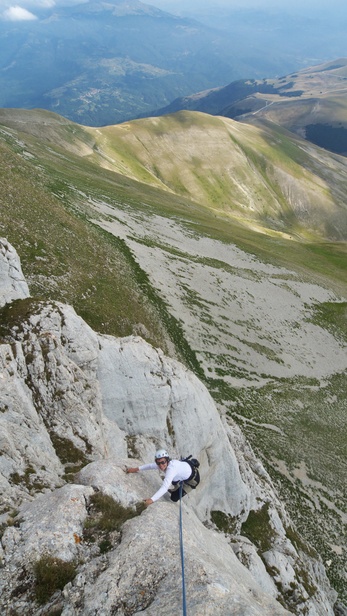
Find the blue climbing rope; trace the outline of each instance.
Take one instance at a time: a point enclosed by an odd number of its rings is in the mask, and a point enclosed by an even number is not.
[[[181,481],[179,489],[180,503],[180,514],[179,518],[180,536],[180,548],[181,560],[182,582],[182,598],[183,616],[186,616],[187,613],[186,608],[186,598],[185,583],[184,560],[183,536],[182,513],[182,499],[183,481]]]

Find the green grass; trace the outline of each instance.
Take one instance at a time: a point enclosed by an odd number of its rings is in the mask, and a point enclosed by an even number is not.
[[[347,471],[345,451],[346,447],[347,416],[346,411],[347,383],[346,376],[342,373],[331,376],[321,388],[314,380],[297,379],[277,381],[259,389],[241,393],[234,390],[231,414],[240,425],[257,454],[263,461],[276,485],[299,532],[324,559],[333,563],[327,570],[331,583],[345,600],[345,586],[343,582],[343,572],[347,564],[345,552],[340,555],[333,551],[331,544],[344,545],[345,526],[335,508],[345,515],[347,511],[345,480]],[[280,428],[281,432],[263,428],[259,424],[270,424]],[[254,421],[248,424],[247,419]]]
[[[344,185],[345,174],[339,168],[339,179],[329,171],[329,165],[319,164],[298,139],[279,126],[268,123],[258,127],[240,123],[236,129],[230,121],[200,113],[180,112],[169,116],[137,121],[123,125],[101,129],[89,129],[99,146],[98,151],[112,151],[113,163],[109,161],[109,167],[151,184],[165,186],[177,193],[203,204],[220,215],[224,211],[247,220],[255,220],[267,227],[276,230],[284,229],[298,236],[327,237],[336,237],[335,221],[323,228],[326,219],[334,218],[334,206],[340,207],[343,196],[333,197],[335,185]],[[321,214],[317,205],[317,196],[326,205]],[[291,200],[290,183],[295,183],[296,196]],[[340,224],[340,231],[345,238],[347,229]],[[301,208],[310,212],[302,217]],[[303,202],[303,206],[296,208],[298,200]],[[324,176],[324,185],[319,179]]]
[[[286,503],[287,511],[294,521],[296,529],[286,529],[288,537],[300,551],[313,555],[315,550],[325,563],[331,561],[331,565],[326,569],[329,580],[333,587],[339,594],[341,600],[346,602],[345,573],[347,562],[347,558],[345,554],[341,556],[337,555],[333,548],[333,544],[337,542],[344,542],[345,533],[341,537],[341,526],[339,520],[330,515],[330,522],[327,534],[325,527],[320,522],[325,518],[320,516],[320,520],[317,524],[317,517],[315,513],[314,501],[310,499],[299,484],[293,486],[292,482],[285,477],[264,460],[265,465],[270,473],[280,496]],[[324,514],[326,514],[324,504],[320,502]]]
[[[51,429],[50,434],[50,438],[57,455],[65,468],[65,473],[64,477],[66,481],[73,481],[75,474],[90,462],[89,461],[88,456],[80,449],[76,447],[70,439],[57,435]],[[86,443],[87,454],[91,452],[90,444]]]
[[[150,333],[149,342],[166,348],[165,340],[169,337],[161,320],[155,300],[147,298],[144,277],[125,244],[89,222],[75,207],[76,195],[69,186],[69,176],[62,180],[54,176],[54,170],[44,173],[21,159],[7,147],[0,143],[0,158],[2,175],[0,232],[18,249],[24,273],[29,283],[31,295],[46,299],[53,299],[72,304],[77,312],[97,331],[122,336],[131,334],[135,323],[142,323]]]
[[[312,311],[311,321],[316,324],[332,332],[333,335],[339,338],[343,341],[347,341],[347,302],[334,303],[332,302],[324,302],[314,307]]]
[[[141,514],[145,507],[144,503],[140,502],[134,507],[125,507],[115,501],[112,497],[101,492],[97,492],[90,497],[89,506],[89,516],[85,521],[83,533],[83,540],[90,543],[97,542],[101,553],[105,553],[114,547],[116,539],[110,533],[119,532],[126,521]]]
[[[305,600],[299,589],[299,584],[304,587],[309,597],[313,596],[317,590],[316,586],[313,584],[305,567],[304,560],[300,566],[300,560],[296,562],[295,571],[295,581],[291,581],[289,590],[282,582],[279,577],[277,569],[269,566],[264,555],[268,551],[272,549],[275,536],[271,523],[269,513],[269,504],[265,503],[262,508],[256,511],[251,510],[246,521],[242,525],[241,530],[241,534],[245,535],[258,549],[260,555],[269,574],[274,577],[274,580],[279,592],[278,600],[287,610],[296,612],[297,606],[302,604]],[[308,546],[305,543],[297,532],[289,527],[286,532],[287,536],[293,543],[297,550],[306,556],[317,557],[317,554]]]
[[[14,301],[0,308],[0,339],[6,339],[11,333],[12,328],[19,328],[20,332],[23,328],[23,324],[33,315],[39,313],[42,305],[41,301],[30,297],[28,298]]]
[[[41,605],[45,604],[57,590],[62,590],[68,582],[72,581],[76,575],[77,571],[76,563],[66,561],[53,557],[49,555],[44,555],[35,563],[34,570],[35,579],[34,588],[34,592],[37,602]]]
[[[265,552],[271,549],[275,535],[270,523],[270,519],[268,511],[269,509],[269,504],[267,503],[260,509],[256,511],[252,510],[249,513],[247,520],[241,525],[241,534],[249,538],[252,543],[257,546],[260,552]]]
[[[211,510],[211,519],[212,521],[220,531],[231,535],[235,533],[237,528],[237,519],[231,516],[226,514],[222,511],[218,510]]]
[[[102,531],[111,532],[115,530],[120,530],[125,521],[137,516],[145,509],[145,505],[143,503],[139,503],[136,507],[124,507],[110,496],[106,495],[101,492],[98,492],[90,497],[90,504],[93,513],[91,515],[87,520],[85,526],[89,528],[97,528]]]
[[[267,430],[260,431],[245,424],[244,428],[256,448],[271,452],[270,458],[284,459],[291,470],[300,461],[304,461],[313,480],[331,486],[332,491],[344,491],[344,470],[346,466],[344,455],[346,440],[347,418],[346,413],[347,379],[342,372],[330,377],[322,388],[318,382],[301,379],[285,379],[272,383],[253,391],[237,392],[231,415],[237,415],[254,420],[258,424],[274,424],[282,430],[282,434]],[[333,403],[333,413],[327,411]],[[286,446],[286,442],[290,443],[290,447]]]

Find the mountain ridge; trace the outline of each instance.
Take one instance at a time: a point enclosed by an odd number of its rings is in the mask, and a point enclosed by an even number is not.
[[[345,155],[347,151],[347,125],[345,120],[347,104],[347,58],[341,58],[336,60],[304,69],[292,74],[274,79],[256,80],[252,79],[233,82],[226,86],[199,93],[173,101],[170,105],[153,113],[152,115],[163,115],[185,109],[219,115],[260,125],[262,120],[269,120],[320,146],[337,153]]]
[[[327,154],[322,150],[309,146],[307,142],[272,124],[251,125],[196,112],[180,112],[169,116],[134,121],[115,126],[95,129],[76,125],[47,112],[42,115],[40,111],[27,112],[4,110],[0,112],[0,121],[39,138],[45,125],[43,138],[69,148],[75,153],[108,170],[194,201],[224,215],[230,215],[269,230],[308,237],[311,232],[319,238],[340,241],[347,237],[344,185],[346,166],[345,158]]]

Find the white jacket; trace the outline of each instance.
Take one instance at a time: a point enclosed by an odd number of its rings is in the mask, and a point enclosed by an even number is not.
[[[186,462],[174,459],[170,461],[166,470],[164,479],[161,488],[151,497],[152,501],[156,501],[164,495],[168,490],[170,486],[173,481],[185,481],[191,476],[192,472],[191,466]],[[139,470],[142,471],[160,469],[156,463],[149,463],[151,464],[146,464],[139,467]]]

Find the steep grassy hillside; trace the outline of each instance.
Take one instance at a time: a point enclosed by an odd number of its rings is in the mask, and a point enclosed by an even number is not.
[[[123,202],[125,194],[138,201],[141,197],[137,185],[90,165],[72,152],[84,153],[89,148],[79,137],[86,138],[85,132],[61,119],[52,126],[49,113],[38,113],[26,125],[35,134],[44,133],[44,142],[26,134],[26,143],[11,128],[0,126],[1,211],[0,226],[1,235],[7,237],[17,248],[22,260],[23,270],[29,282],[32,296],[49,297],[72,304],[78,313],[96,330],[119,336],[138,333],[156,345],[175,353],[168,329],[171,325],[163,306],[159,315],[156,297],[143,271],[138,267],[124,242],[107,234],[87,221],[88,205],[95,196],[108,195]]]
[[[181,112],[170,116],[142,120],[103,129],[87,129],[95,140],[100,164],[146,183],[166,189],[205,205],[216,215],[231,215],[271,229],[305,237],[317,237],[338,240],[347,238],[346,196],[347,178],[347,165],[345,159],[331,156],[311,147],[280,128],[267,125],[260,128],[202,114]]]
[[[345,489],[347,326],[346,242],[326,239],[339,221],[339,231],[346,228],[345,189],[345,161],[289,136],[284,130],[261,129],[199,114],[181,114],[168,118],[141,121],[103,129],[85,129],[47,112],[6,111],[0,113],[1,173],[1,233],[17,247],[33,294],[69,302],[96,330],[120,336],[135,331],[179,357],[203,379],[223,412],[241,425],[284,496],[301,533],[317,549],[328,566],[331,581],[345,599],[345,527],[347,511]],[[312,194],[302,211],[296,208],[305,192]],[[211,185],[220,186],[214,202],[211,197]],[[295,536],[299,547],[304,546],[299,536]],[[263,212],[267,206],[271,217]]]

